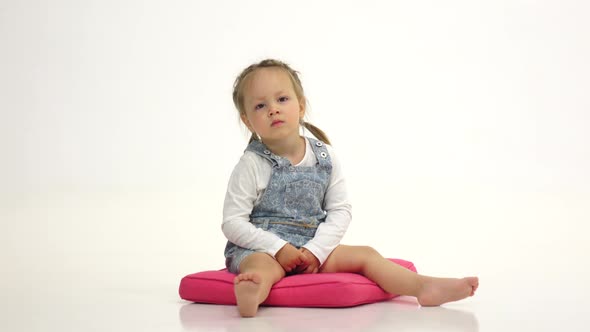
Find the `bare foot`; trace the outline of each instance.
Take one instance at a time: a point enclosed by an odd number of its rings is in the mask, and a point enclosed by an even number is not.
[[[421,291],[417,297],[418,302],[423,306],[437,306],[449,302],[461,300],[469,296],[473,296],[479,285],[479,281],[477,277],[468,277],[460,279],[450,278],[440,278],[426,277]]]
[[[259,304],[261,278],[258,274],[252,273],[242,273],[235,277],[234,282],[234,290],[237,302],[238,310],[242,317],[252,317],[256,315]]]

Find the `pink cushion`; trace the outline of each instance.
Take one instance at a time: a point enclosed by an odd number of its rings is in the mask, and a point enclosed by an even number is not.
[[[262,305],[273,306],[304,307],[348,307],[391,299],[397,296],[384,291],[372,281],[361,275],[350,273],[322,273],[320,274],[302,274],[285,277],[274,285],[267,299]],[[188,275],[181,280],[179,291],[180,297],[185,300],[201,303],[235,305],[236,301],[233,286],[235,275],[225,269],[217,271],[205,271]],[[412,262],[399,259],[389,259],[393,262],[415,272],[416,268]]]

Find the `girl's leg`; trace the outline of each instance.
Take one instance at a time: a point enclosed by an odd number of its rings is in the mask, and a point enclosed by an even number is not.
[[[244,258],[240,265],[240,274],[235,277],[234,282],[234,290],[237,302],[239,312],[242,317],[252,317],[256,314],[258,307],[267,297],[271,288],[274,284],[285,276],[285,272],[278,262],[268,254],[262,253],[254,253]]]
[[[420,304],[424,306],[436,306],[447,302],[456,301],[473,295],[478,286],[478,277],[469,277],[460,279],[450,278],[438,278],[420,275],[387,260],[371,247],[361,246],[351,246],[339,245],[332,253],[321,268],[319,272],[349,272],[361,274],[372,280],[387,292],[395,294],[415,296]]]

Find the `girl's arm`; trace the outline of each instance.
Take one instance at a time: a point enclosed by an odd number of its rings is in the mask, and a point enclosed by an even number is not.
[[[227,239],[238,246],[256,251],[268,253],[274,257],[279,250],[287,243],[274,234],[255,227],[250,221],[250,216],[256,200],[258,196],[256,181],[256,163],[254,159],[256,156],[244,154],[234,169],[229,181],[224,203],[223,213],[222,230]]]
[[[332,162],[332,171],[329,184],[324,199],[324,208],[327,212],[327,216],[325,221],[319,225],[315,237],[302,247],[307,249],[317,257],[321,266],[333,250],[338,246],[348,227],[352,218],[351,211],[351,206],[348,197],[345,180],[340,163],[334,153],[333,149],[328,145],[329,152]]]

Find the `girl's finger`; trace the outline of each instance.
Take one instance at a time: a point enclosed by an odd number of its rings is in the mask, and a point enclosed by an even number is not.
[[[296,268],[296,272],[299,273],[307,273],[305,272],[308,268],[308,266],[307,265],[300,265]]]
[[[302,254],[301,257],[303,262],[307,264],[310,264],[311,263],[308,258],[305,254]]]

